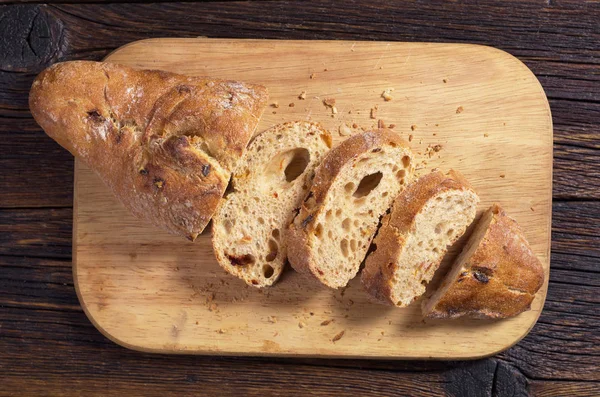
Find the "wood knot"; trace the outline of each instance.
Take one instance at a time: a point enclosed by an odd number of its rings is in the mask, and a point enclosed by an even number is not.
[[[61,56],[64,40],[62,23],[56,18],[49,14],[45,5],[13,5],[4,7],[0,25],[0,69],[8,71],[25,71],[38,72],[50,65]]]

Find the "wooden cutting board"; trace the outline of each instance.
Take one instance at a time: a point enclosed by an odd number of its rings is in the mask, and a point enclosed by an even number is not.
[[[540,314],[546,296],[550,249],[552,170],[552,122],[548,103],[538,80],[519,60],[495,48],[472,45],[375,42],[197,39],[154,39],[132,43],[113,52],[106,60],[141,68],[154,68],[192,75],[201,75],[264,84],[270,90],[270,102],[279,104],[266,110],[257,131],[285,121],[306,119],[320,122],[333,133],[337,142],[345,139],[337,133],[341,125],[371,128],[381,120],[411,140],[423,173],[435,167],[460,170],[470,180],[481,197],[480,211],[497,201],[520,223],[545,269],[546,281],[528,313],[503,321],[423,321],[417,305],[402,310],[370,303],[356,278],[345,289],[336,291],[305,282],[290,268],[274,288],[257,290],[224,273],[213,258],[208,230],[194,244],[161,231],[132,218],[91,171],[76,161],[73,247],[75,284],[82,307],[98,329],[113,341],[129,348],[151,352],[207,354],[456,359],[489,356],[513,345],[527,334]],[[322,104],[323,98],[336,98],[337,115]],[[393,87],[392,101],[384,101],[380,94]],[[439,153],[426,148],[440,144]],[[376,119],[369,117],[375,107]],[[298,99],[304,90],[307,99]],[[455,254],[454,248],[444,263]]]

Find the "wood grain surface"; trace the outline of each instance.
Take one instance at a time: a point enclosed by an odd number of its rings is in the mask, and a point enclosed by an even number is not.
[[[551,216],[552,126],[547,100],[536,78],[518,59],[491,47],[465,45],[335,41],[284,41],[209,39],[157,39],[128,44],[110,55],[108,61],[143,68],[155,68],[191,75],[203,75],[262,84],[269,88],[271,106],[260,121],[258,132],[281,122],[306,119],[320,122],[333,133],[335,144],[344,140],[339,128],[374,129],[380,119],[411,141],[420,175],[434,168],[459,170],[470,180],[482,199],[482,211],[497,201],[524,226],[533,249],[544,265],[547,281]],[[214,259],[208,230],[193,243],[166,234],[130,217],[105,186],[91,172],[76,161],[73,253],[75,282],[82,305],[92,322],[107,336],[121,345],[148,352],[166,352],[343,357],[433,358],[441,359],[472,358],[490,355],[514,345],[533,326],[543,305],[547,282],[541,290],[530,311],[507,321],[422,321],[418,303],[406,309],[395,309],[370,303],[357,278],[339,292],[316,285],[289,269],[273,289],[257,290],[224,273]],[[336,98],[337,115],[322,102],[325,98]],[[381,98],[383,90],[393,88],[391,102]],[[435,144],[443,148],[437,152],[430,151]],[[307,99],[298,98],[304,91]],[[376,117],[370,110],[377,107]]]
[[[202,395],[281,395],[298,394],[323,395],[506,396],[600,396],[598,295],[600,246],[600,133],[597,127],[600,114],[600,67],[597,62],[600,31],[600,3],[575,0],[546,0],[391,2],[346,1],[343,7],[332,1],[149,3],[77,4],[60,3],[19,5],[15,0],[0,6],[0,170],[0,369],[2,373],[0,395],[163,395],[170,393]],[[101,59],[120,46],[136,40],[164,36],[293,39],[324,39],[478,43],[498,47],[518,57],[535,73],[548,95],[554,123],[554,158],[552,240],[552,269],[544,311],[532,331],[514,347],[491,358],[465,362],[306,359],[163,355],[139,353],[119,347],[101,335],[88,320],[77,301],[71,271],[73,159],[41,131],[29,114],[26,97],[35,74],[52,62],[73,59]]]

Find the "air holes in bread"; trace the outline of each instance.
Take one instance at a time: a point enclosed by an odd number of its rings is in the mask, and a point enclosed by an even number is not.
[[[402,170],[399,170],[396,174],[397,178],[400,179],[404,178],[406,176],[406,172],[403,168]]]
[[[376,173],[365,176],[361,181],[353,195],[356,198],[360,198],[366,196],[373,190],[378,186],[383,176],[382,172],[376,172]]]
[[[272,277],[274,273],[274,270],[272,266],[265,264],[262,268],[264,277],[267,278],[267,279]]]
[[[253,264],[256,262],[256,258],[252,255],[251,254],[241,255],[236,255],[226,254],[226,256],[229,260],[232,265],[235,266],[244,266],[248,265]]]
[[[321,238],[323,233],[323,225],[320,223],[316,225],[315,231],[315,235],[317,238]]]
[[[355,239],[351,239],[350,242],[350,248],[352,252],[355,252],[357,249],[357,241]]]
[[[272,234],[273,238],[277,240],[281,239],[280,238],[280,233],[279,229],[274,229],[271,234]]]
[[[233,222],[230,220],[226,220],[223,222],[223,226],[227,232],[228,233],[230,233],[233,227]]]
[[[348,257],[349,253],[349,252],[348,248],[349,244],[347,239],[343,239],[342,241],[341,239],[340,246],[341,250],[344,257]]]
[[[450,228],[449,230],[448,228],[447,234],[448,236],[452,236],[454,233],[454,229]]]
[[[408,168],[410,166],[411,160],[409,156],[404,156],[402,159],[402,163],[405,168]]]
[[[342,225],[343,229],[347,231],[349,231],[351,227],[351,219],[349,218],[347,218],[343,220]]]
[[[257,220],[260,224],[264,224],[265,223],[263,218],[262,217],[258,217]]]
[[[302,174],[306,168],[308,164],[310,159],[310,155],[307,149],[301,148],[292,150],[292,157],[284,171],[286,180],[288,182],[292,182],[298,178]]]
[[[345,191],[349,194],[353,193],[355,189],[355,184],[352,182],[350,182],[345,185]]]
[[[265,259],[266,259],[267,262],[272,262],[277,257],[278,251],[278,245],[276,241],[272,239],[271,238],[268,242],[269,252]]]

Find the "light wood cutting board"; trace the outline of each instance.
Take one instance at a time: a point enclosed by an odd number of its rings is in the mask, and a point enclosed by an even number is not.
[[[280,122],[307,119],[320,122],[341,142],[338,132],[341,124],[370,128],[380,119],[408,138],[412,135],[412,149],[420,155],[420,174],[436,167],[464,172],[482,198],[480,211],[497,201],[520,223],[545,269],[546,282],[528,312],[505,321],[422,321],[418,305],[403,310],[370,303],[356,278],[346,289],[336,291],[307,282],[289,268],[276,286],[259,291],[224,273],[214,260],[208,230],[194,243],[164,233],[131,217],[91,171],[76,161],[73,251],[75,283],[81,304],[91,321],[110,339],[129,348],[153,352],[208,354],[457,359],[487,356],[508,348],[526,335],[538,318],[546,296],[550,247],[552,160],[552,123],[548,103],[538,80],[519,60],[497,49],[473,45],[373,42],[198,39],[156,39],[132,43],[112,53],[106,60],[141,68],[154,68],[192,75],[202,75],[264,84],[279,107],[268,107],[260,123],[258,132]],[[323,98],[336,98],[337,115],[323,105]],[[426,152],[429,145],[443,145],[431,158]],[[380,94],[391,87],[393,100],[386,102]],[[377,106],[376,119],[370,119],[370,110]],[[305,90],[306,100],[297,98]]]

